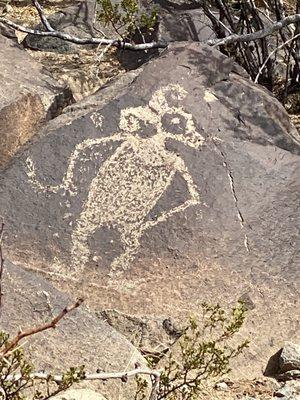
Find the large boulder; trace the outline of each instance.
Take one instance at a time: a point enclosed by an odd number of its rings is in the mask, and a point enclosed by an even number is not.
[[[236,73],[237,69],[233,61],[212,48],[196,43],[172,45],[163,56],[146,65],[136,78],[105,101],[99,96],[99,107],[91,101],[92,112],[69,113],[59,117],[41,132],[38,138],[0,176],[0,212],[6,223],[5,247],[10,257],[46,274],[61,288],[86,295],[91,306],[101,309],[114,308],[129,314],[155,314],[175,318],[198,312],[203,301],[231,304],[240,298],[246,298],[252,309],[242,334],[253,341],[239,372],[258,373],[273,350],[273,346],[281,347],[283,338],[296,341],[300,339],[296,312],[299,308],[299,244],[299,184],[300,150],[296,131],[283,107],[263,88],[250,82],[248,78]]]
[[[23,50],[18,47],[15,43],[0,35],[0,66],[1,74],[0,97],[0,168],[5,165],[24,143],[26,143],[37,131],[42,123],[58,115],[62,109],[73,101],[72,93],[66,86],[57,82],[42,70],[42,66],[36,62]]]
[[[85,365],[86,372],[94,373],[97,369],[108,372],[120,372],[134,368],[136,362],[145,366],[146,362],[135,347],[109,325],[99,319],[83,305],[63,318],[55,329],[48,330],[28,339],[25,348],[34,363],[37,370],[44,370],[48,372],[59,373],[75,366]],[[1,312],[0,329],[10,332],[12,336],[22,327],[23,329],[36,326],[50,321],[66,306],[73,302],[68,296],[57,290],[48,282],[34,272],[26,271],[10,262],[6,262],[3,277],[3,294]],[[105,383],[87,381],[83,383],[84,388],[92,387],[96,388],[103,394],[107,394],[109,398],[131,400],[135,390],[134,381],[130,380],[126,385],[112,380]],[[78,395],[76,399],[83,398]]]

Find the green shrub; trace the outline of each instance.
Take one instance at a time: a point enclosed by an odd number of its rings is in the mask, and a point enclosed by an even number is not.
[[[200,321],[195,318],[190,318],[187,327],[182,331],[182,335],[156,366],[153,360],[149,359],[150,368],[162,368],[161,376],[156,385],[152,386],[153,399],[158,400],[164,399],[169,400],[195,400],[203,388],[203,384],[209,380],[219,377],[229,372],[231,360],[239,355],[248,346],[248,341],[243,341],[237,345],[230,343],[234,335],[240,330],[245,318],[246,309],[244,303],[240,302],[227,314],[219,305],[213,306],[203,304],[203,317]],[[25,356],[24,351],[18,340],[10,340],[8,333],[0,331],[0,400],[46,400],[69,388],[75,383],[85,379],[84,366],[71,368],[59,377],[42,373],[36,373],[32,364]],[[140,376],[136,376],[137,389],[134,400],[147,399],[147,381]]]
[[[119,36],[122,39],[132,40],[133,35],[137,32],[152,32],[157,22],[157,11],[154,7],[149,14],[141,11],[137,0],[123,0],[119,3],[114,3],[110,0],[96,0],[102,9],[98,13],[98,20],[103,23],[105,27],[107,26],[111,26]]]
[[[202,305],[203,313],[203,317],[200,321],[195,318],[190,318],[188,325],[180,338],[173,346],[165,357],[159,362],[164,364],[158,390],[157,400],[163,399],[170,400],[189,400],[198,399],[198,395],[203,389],[204,383],[211,379],[220,377],[230,371],[230,362],[241,353],[248,345],[247,339],[236,345],[230,344],[231,339],[239,331],[243,324],[245,319],[246,308],[243,302],[239,302],[228,314],[218,305],[214,306],[210,306],[206,304]],[[140,377],[137,383],[139,387],[146,384]],[[153,360],[149,359],[150,366],[153,367]],[[145,399],[142,395],[135,400]]]
[[[0,400],[18,400],[33,399],[46,400],[63,391],[69,388],[75,383],[84,379],[84,366],[76,368],[71,368],[63,374],[61,382],[56,383],[51,375],[47,380],[41,380],[34,378],[35,372],[33,365],[25,356],[23,348],[20,345],[12,349],[4,355],[5,351],[9,342],[9,336],[6,332],[0,331],[0,354],[3,354],[0,357]]]

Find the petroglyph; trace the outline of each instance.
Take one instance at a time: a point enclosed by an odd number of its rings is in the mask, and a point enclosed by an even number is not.
[[[139,248],[142,235],[147,230],[194,205],[199,204],[200,196],[197,188],[182,158],[176,154],[166,149],[166,140],[171,138],[193,148],[197,149],[204,143],[204,138],[197,132],[191,114],[187,113],[180,105],[172,106],[172,102],[177,103],[185,97],[187,93],[180,85],[172,84],[157,90],[153,95],[147,106],[132,107],[121,110],[119,124],[120,131],[110,136],[88,139],[77,145],[69,158],[68,167],[60,185],[52,186],[44,186],[38,181],[34,164],[31,158],[27,158],[27,173],[29,180],[38,192],[68,193],[72,196],[76,196],[80,188],[74,184],[74,176],[76,165],[82,158],[86,150],[91,149],[95,146],[111,142],[122,142],[115,151],[100,167],[96,175],[91,182],[86,200],[74,227],[71,237],[72,241],[71,253],[72,261],[70,274],[77,276],[82,272],[90,257],[89,239],[100,227],[106,227],[118,229],[123,247],[123,253],[113,260],[110,267],[113,272],[126,270],[134,259]],[[148,216],[172,182],[175,173],[179,173],[185,181],[188,189],[188,199],[181,204],[148,220]],[[97,127],[101,128],[102,118],[99,114],[90,116]]]

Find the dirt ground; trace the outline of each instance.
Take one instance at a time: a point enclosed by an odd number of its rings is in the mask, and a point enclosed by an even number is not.
[[[233,381],[224,379],[224,381],[227,385],[227,389],[224,390],[213,388],[205,390],[198,400],[268,400],[273,398],[274,391],[278,388],[278,384],[275,380],[266,378],[251,380],[245,380]]]

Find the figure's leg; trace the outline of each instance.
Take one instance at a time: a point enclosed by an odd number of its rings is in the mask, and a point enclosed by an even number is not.
[[[123,233],[121,235],[121,239],[124,246],[124,251],[121,255],[114,259],[110,266],[111,271],[111,275],[121,274],[122,272],[126,270],[130,267],[130,263],[134,260],[134,257],[140,245],[140,239],[142,234],[142,230],[138,227],[134,226],[129,232]]]
[[[90,253],[90,249],[88,243],[88,239],[95,231],[99,225],[94,223],[85,217],[84,212],[80,216],[72,233],[71,263],[71,275],[76,276],[80,275],[83,271],[89,259]]]

